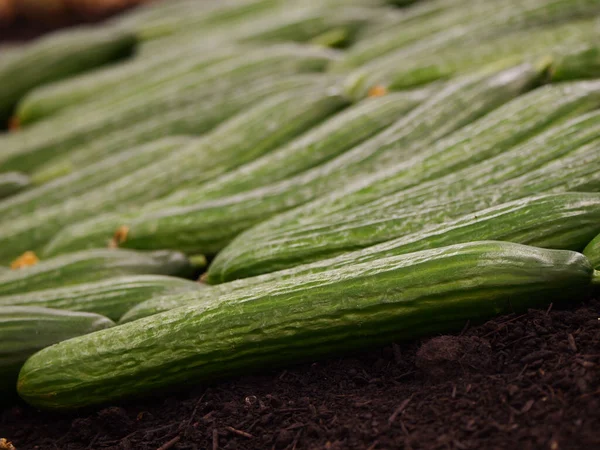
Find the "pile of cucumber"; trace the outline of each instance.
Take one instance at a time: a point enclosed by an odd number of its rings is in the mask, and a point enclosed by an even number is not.
[[[153,2],[100,25],[64,30],[15,49],[0,59],[0,166],[0,392],[4,399],[16,394],[36,408],[69,409],[107,403],[183,385],[211,382],[241,373],[307,361],[382,344],[456,330],[507,313],[583,301],[600,283],[600,0],[318,0],[177,0]]]

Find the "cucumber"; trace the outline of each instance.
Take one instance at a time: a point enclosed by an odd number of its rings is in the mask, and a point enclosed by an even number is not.
[[[429,90],[399,92],[376,98],[366,99],[342,111],[276,150],[219,177],[200,188],[196,187],[180,190],[169,197],[169,202],[184,202],[188,204],[211,198],[216,198],[249,190],[281,180],[323,163],[331,159],[383,130],[426,99],[430,92]]]
[[[598,278],[587,259],[579,253],[562,250],[549,250],[509,243],[488,241],[463,244],[388,258],[328,271],[297,280],[265,285],[243,295],[217,297],[211,302],[180,308],[103,331],[70,340],[38,352],[26,362],[19,375],[18,392],[23,399],[34,406],[47,409],[67,409],[112,401],[186,383],[196,383],[271,366],[329,356],[348,350],[462,328],[467,320],[476,323],[504,313],[524,311],[531,307],[546,307],[550,302],[571,301],[589,290]]]
[[[28,293],[0,296],[0,311],[11,306],[41,307],[75,311],[86,311],[103,315],[113,320],[117,320],[126,312],[138,303],[163,295],[191,291],[202,290],[204,285],[188,280],[176,277],[161,275],[133,275],[113,278],[71,286],[32,291]]]
[[[339,59],[331,64],[329,70],[336,73],[343,73],[362,66],[370,61],[452,27],[459,25],[465,25],[477,20],[481,21],[483,13],[492,13],[499,9],[502,10],[506,6],[484,1],[465,2],[461,0],[438,0],[422,2],[395,18],[395,26],[390,26],[386,29],[365,39],[360,40]]]
[[[431,211],[437,209],[439,217],[427,214],[430,210],[412,212],[416,216],[423,214],[429,222],[423,230],[359,250],[344,253],[338,256],[278,271],[274,265],[264,274],[218,285],[202,292],[158,297],[141,303],[129,310],[120,320],[124,323],[190,304],[207,301],[218,296],[246,290],[275,281],[298,279],[315,273],[403,254],[476,240],[499,240],[545,248],[580,251],[600,227],[600,194],[576,193],[563,193],[532,196],[480,210],[487,204],[492,204],[492,194],[469,199],[475,212],[467,214],[453,221],[443,221],[444,212],[457,206],[451,203],[432,206]],[[236,275],[241,278],[252,272]],[[291,265],[289,261],[285,261],[287,266]]]
[[[598,234],[585,248],[583,251],[584,255],[588,258],[594,267],[596,268],[600,267],[600,234]]]
[[[16,112],[20,125],[27,125],[70,107],[75,107],[89,101],[101,98],[103,103],[111,99],[121,99],[191,72],[199,72],[205,68],[231,58],[242,53],[241,48],[220,46],[218,52],[208,51],[204,45],[189,45],[173,48],[168,52],[152,58],[135,58],[122,63],[42,86],[33,90],[19,102]]]
[[[431,218],[423,212],[424,204],[441,202],[445,199],[466,197],[470,199],[478,189],[491,188],[541,167],[580,148],[600,149],[600,111],[594,111],[550,128],[545,132],[492,158],[493,153],[478,164],[453,165],[459,161],[479,160],[472,148],[482,152],[496,151],[502,148],[502,143],[490,141],[487,149],[475,140],[465,141],[466,145],[456,147],[443,158],[435,157],[413,166],[391,184],[384,184],[387,189],[378,189],[375,182],[363,192],[353,193],[343,190],[280,217],[275,217],[240,235],[215,260],[209,269],[208,278],[210,284],[258,274],[330,257],[345,251],[355,250],[389,240],[417,230],[431,223]],[[515,183],[510,191],[498,189],[495,198],[501,198],[504,193],[529,195],[537,193]],[[450,219],[476,209],[442,209],[442,219]],[[128,236],[130,241],[137,232],[132,228]],[[474,129],[482,130],[480,126],[473,124]],[[507,127],[502,131],[512,135]],[[371,202],[364,201],[367,196]]]
[[[43,184],[56,178],[87,167],[122,151],[124,146],[133,147],[167,136],[181,134],[201,134],[211,130],[220,123],[269,96],[290,90],[313,86],[322,82],[323,76],[315,74],[280,76],[273,78],[259,80],[231,90],[225,93],[218,92],[213,95],[204,95],[197,97],[191,94],[179,108],[159,116],[110,133],[62,156],[53,159],[33,172],[31,181],[35,184]]]
[[[132,31],[140,40],[145,41],[159,38],[179,33],[183,30],[199,28],[206,28],[210,30],[220,26],[231,26],[237,22],[252,19],[253,15],[262,13],[283,4],[281,0],[223,0],[206,2],[190,1],[172,1],[159,4],[154,4],[133,11],[117,18],[112,21],[115,25]]]
[[[188,189],[185,199],[175,193],[144,208],[147,213],[122,214],[100,217],[70,227],[56,236],[44,250],[44,254],[51,255],[104,244],[118,226],[131,224],[133,220],[140,221],[141,217],[153,214],[157,220],[163,210],[165,221],[186,217],[191,238],[186,245],[190,252],[193,246],[221,244],[245,229],[279,212],[287,210],[325,194],[353,179],[357,175],[379,170],[375,162],[381,154],[392,153],[401,161],[422,150],[414,143],[421,142],[424,146],[446,135],[515,97],[539,83],[545,72],[544,68],[524,64],[499,73],[486,71],[453,82],[381,133],[326,163],[286,180],[233,196],[202,203],[203,187],[194,192]],[[532,96],[533,104],[541,108],[534,113],[545,112],[565,95],[561,91],[561,95]],[[171,236],[175,236],[174,232],[163,229]],[[184,224],[179,220],[177,226]]]
[[[344,83],[347,94],[354,98],[362,98],[374,86],[383,86],[390,90],[395,90],[418,87],[437,80],[450,78],[462,73],[467,73],[478,67],[495,64],[500,68],[512,65],[524,59],[536,57],[542,58],[570,47],[578,46],[598,37],[600,32],[596,19],[586,19],[567,23],[562,25],[538,29],[534,28],[508,34],[482,42],[475,40],[470,46],[465,43],[430,54],[424,51],[411,56],[408,51],[400,50],[375,60],[365,65],[348,75]],[[528,46],[523,46],[522,42],[527,42]]]
[[[36,265],[0,274],[0,296],[15,294],[21,294],[37,290],[53,288],[100,280],[110,277],[139,274],[155,274],[189,276],[193,274],[193,269],[187,258],[182,253],[170,251],[141,252],[113,249],[96,249],[87,251],[77,252],[42,261]]]
[[[334,57],[335,52],[329,49],[303,47],[296,45],[287,44],[262,48],[212,66],[199,73],[191,73],[124,99],[120,102],[108,101],[104,104],[99,99],[99,105],[85,104],[78,108],[72,108],[20,133],[14,133],[0,140],[3,152],[0,156],[0,163],[5,170],[18,170],[29,173],[51,159],[65,154],[73,149],[94,141],[99,137],[116,130],[123,130],[139,121],[158,118],[191,104],[207,96],[216,95],[239,85],[266,78],[273,73],[280,75],[302,72],[318,71],[323,68],[324,64]]]
[[[315,37],[336,29],[353,36],[367,23],[376,18],[380,12],[371,8],[357,8],[347,4],[333,9],[325,5],[321,6],[288,3],[285,8],[276,8],[271,13],[261,15],[253,20],[241,22],[229,27],[216,30],[212,29],[193,29],[145,44],[142,49],[142,55],[162,52],[190,41],[203,41],[210,42],[212,46],[220,46],[227,43],[249,43],[254,44],[282,42],[309,42]]]
[[[0,173],[0,199],[12,196],[16,194],[26,188],[30,185],[30,178],[26,175],[18,172]]]
[[[330,89],[329,83],[321,86],[291,91],[268,98],[249,110],[227,121],[212,133],[171,154],[166,158],[80,196],[4,223],[0,235],[0,240],[7,244],[0,249],[0,258],[11,259],[26,250],[37,250],[48,241],[64,226],[95,215],[117,209],[128,210],[131,206],[161,197],[181,187],[204,182],[268,152],[291,139],[348,104],[346,99]]]
[[[81,27],[53,33],[30,44],[5,52],[0,62],[0,85],[2,89],[0,93],[0,123],[8,119],[14,107],[22,96],[32,89],[40,85],[81,73],[107,63],[130,55],[135,47],[136,39],[131,33],[119,30],[112,27],[95,28],[89,27]]]
[[[7,306],[0,308],[0,392],[9,393],[14,392],[19,371],[28,357],[41,349],[71,338],[114,326],[114,322],[103,316],[94,313],[63,311],[55,309],[32,307],[20,307]]]
[[[169,138],[165,138],[140,146],[132,148],[110,158],[100,161],[85,168],[72,172],[72,167],[67,165],[63,169],[68,175],[59,177],[52,181],[0,202],[0,215],[4,221],[34,212],[39,208],[43,208],[53,204],[59,203],[86,193],[102,186],[143,167],[148,166],[164,159],[177,150],[193,142],[193,137],[174,136]]]

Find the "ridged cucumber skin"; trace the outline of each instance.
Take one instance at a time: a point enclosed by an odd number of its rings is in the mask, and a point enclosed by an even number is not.
[[[583,251],[584,255],[589,259],[593,267],[600,268],[600,234],[598,234],[585,248]]]
[[[48,161],[65,154],[73,149],[94,141],[99,137],[116,130],[121,130],[140,121],[162,116],[194,103],[201,93],[209,97],[243,84],[267,78],[273,73],[281,75],[303,72],[320,71],[337,53],[329,49],[303,47],[296,45],[287,44],[262,48],[244,55],[207,68],[199,74],[193,73],[147,90],[117,103],[110,102],[96,106],[89,103],[49,118],[22,132],[9,135],[0,141],[4,151],[0,158],[0,163],[5,170],[20,170],[28,174]]]
[[[410,55],[410,58],[401,50],[375,60],[349,74],[344,83],[347,94],[353,98],[363,98],[373,86],[383,86],[391,90],[397,90],[418,87],[437,80],[452,78],[462,73],[466,73],[484,65],[510,66],[522,60],[548,57],[566,48],[578,46],[597,38],[600,32],[596,20],[588,19],[548,28],[526,30],[512,33],[482,42],[476,40],[469,44],[464,43],[451,48],[444,48],[438,52]],[[522,42],[528,42],[528,46],[523,46]]]
[[[425,327],[428,333],[445,331],[467,321],[476,322],[501,314],[569,299],[589,289],[594,272],[588,260],[581,254],[563,250],[546,250],[511,243],[476,242],[388,258],[325,272],[297,280],[267,285],[241,296],[215,298],[212,303],[184,307],[97,333],[90,337],[80,337],[44,350],[31,357],[20,371],[17,390],[23,399],[36,407],[52,409],[67,409],[109,401],[187,382],[196,383],[237,373],[296,360],[328,356],[342,350],[421,336]]]
[[[120,101],[137,93],[191,72],[199,72],[205,68],[231,58],[242,53],[242,49],[231,46],[219,48],[219,52],[206,52],[205,48],[196,44],[174,49],[153,58],[136,58],[114,65],[36,88],[23,98],[19,103],[16,112],[20,125],[28,125],[67,108],[102,99],[100,104],[106,104],[112,99]]]
[[[251,271],[236,275],[239,280],[216,285],[204,292],[159,297],[141,303],[129,310],[120,320],[124,323],[176,308],[249,289],[256,285],[291,279],[298,279],[316,273],[392,256],[478,240],[498,240],[544,248],[580,251],[600,227],[600,194],[576,193],[563,193],[532,196],[482,209],[492,202],[492,194],[470,199],[473,211],[453,221],[444,221],[445,212],[458,205],[445,203],[437,206],[438,216],[432,215],[436,210],[433,206],[422,211],[413,211],[413,217],[407,215],[407,220],[413,220],[420,215],[428,225],[423,230],[359,250],[311,263],[302,264],[283,270],[277,270],[276,265],[261,271],[265,273],[255,277]],[[284,267],[293,266],[292,262],[281,256]],[[456,201],[461,206],[470,200]]]
[[[42,261],[35,265],[0,274],[0,296],[25,293],[38,290],[47,289],[101,280],[105,278],[125,275],[146,274],[192,276],[193,268],[186,256],[178,252],[163,250],[151,252],[139,252],[127,250],[111,249],[95,249],[77,252]]]
[[[399,163],[422,150],[416,143],[425,146],[429,143],[446,135],[515,97],[539,83],[545,73],[544,68],[523,64],[501,72],[477,74],[453,82],[379,134],[333,159],[319,166],[282,181],[237,195],[198,204],[196,195],[189,190],[186,199],[174,194],[145,207],[149,215],[165,210],[165,220],[175,219],[178,213],[187,216],[188,223],[193,223],[195,230],[188,245],[205,245],[200,241],[205,235],[209,244],[214,240],[222,240],[224,235],[230,236],[282,211],[301,205],[349,182],[349,176],[356,177],[362,174],[380,170],[373,162],[386,153],[394,154]],[[133,215],[115,215],[100,217],[74,225],[57,235],[44,249],[44,254],[52,255],[104,244],[118,226],[130,223],[141,214]]]
[[[163,295],[194,291],[204,289],[206,285],[178,277],[162,275],[132,275],[105,279],[100,281],[77,284],[72,286],[32,291],[28,293],[0,296],[0,311],[9,307],[40,307],[74,311],[90,312],[102,315],[116,321],[125,313],[134,306],[144,301]]]
[[[23,190],[29,186],[31,182],[30,177],[22,173],[18,172],[10,172],[6,173],[0,173],[0,199],[12,196]]]
[[[110,158],[98,162],[87,167],[73,172],[42,185],[33,187],[25,192],[0,202],[0,216],[2,221],[32,213],[39,209],[82,195],[139,169],[148,166],[166,158],[172,153],[193,142],[193,138],[182,136],[167,137],[141,146],[134,147]],[[67,173],[71,172],[71,167],[65,167],[63,172]]]
[[[0,120],[5,121],[10,115],[12,110],[22,96],[37,86],[77,74],[131,54],[136,44],[136,38],[130,33],[112,28],[103,28],[81,27],[77,29],[72,28],[67,31],[53,33],[31,44],[14,49],[4,54],[0,64],[0,84],[2,88],[0,95]]]
[[[239,235],[215,259],[209,270],[209,280],[230,280],[226,267],[237,267],[231,270],[245,272],[244,266],[271,259],[279,251],[287,251],[286,241],[300,254],[305,251],[323,258],[328,256],[320,252],[341,251],[346,244],[353,245],[348,250],[356,249],[358,244],[352,234],[345,231],[344,223],[362,216],[366,222],[382,215],[384,211],[392,218],[401,204],[412,199],[416,207],[424,199],[448,196],[449,185],[439,181],[443,178],[466,184],[470,179],[482,186],[485,181],[491,184],[500,182],[503,176],[507,178],[519,176],[517,172],[551,160],[593,139],[598,125],[598,113],[561,124],[567,118],[598,106],[600,85],[581,83],[542,88],[520,97],[442,140],[413,159],[393,166],[380,163],[381,170],[373,176],[357,178],[332,193],[305,205],[267,220]],[[301,245],[303,234],[310,234],[311,226],[329,225],[340,230],[336,237],[331,235],[331,246],[327,248],[328,239],[321,239],[310,248]],[[379,242],[377,236],[387,235],[382,240],[398,237],[388,235],[389,228],[381,226],[371,229],[371,234],[358,232],[361,237],[371,241],[365,245],[372,245]],[[552,127],[537,140],[526,142],[512,150],[514,146],[548,127],[554,122],[559,124]],[[507,151],[523,167],[509,171]],[[362,206],[370,202],[377,206],[368,209]],[[547,153],[545,145],[553,146]],[[501,174],[495,174],[494,170],[501,170]],[[590,123],[593,129],[586,129]]]
[[[55,158],[32,172],[32,180],[34,184],[42,184],[108,158],[112,158],[114,154],[121,152],[124,147],[133,147],[165,137],[180,134],[198,135],[210,131],[223,122],[255,104],[272,95],[291,90],[314,86],[326,79],[316,74],[303,74],[305,75],[278,76],[274,78],[264,79],[233,88],[226,92],[218,92],[213,95],[196,96],[192,93],[177,109],[153,118],[107,134],[60,157]]]
[[[289,177],[323,163],[368,139],[392,124],[409,111],[424,101],[431,91],[420,90],[395,93],[376,98],[366,99],[338,113],[276,150],[221,176],[202,186],[177,191],[168,198],[168,205],[193,204],[208,199],[231,195],[260,187]]]
[[[250,109],[224,123],[218,129],[156,163],[140,169],[80,196],[4,223],[0,235],[0,241],[7,243],[0,251],[0,259],[12,259],[27,250],[39,251],[63,226],[97,215],[100,211],[127,210],[133,205],[159,198],[179,188],[208,181],[217,176],[276,148],[348,105],[348,101],[328,85],[291,91],[268,98]]]
[[[37,351],[54,344],[68,339],[108,328],[114,326],[114,322],[103,316],[94,313],[64,311],[46,308],[7,306],[0,308],[0,392],[14,392],[19,371],[26,359]]]

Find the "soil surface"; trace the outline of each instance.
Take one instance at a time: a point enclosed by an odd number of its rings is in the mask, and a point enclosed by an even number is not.
[[[222,449],[539,449],[600,449],[600,301],[593,300],[571,310],[530,311],[526,314],[502,317],[477,327],[466,326],[462,333],[452,336],[440,336],[417,342],[401,343],[357,355],[291,367],[281,371],[243,377],[208,386],[198,386],[193,390],[66,415],[40,412],[24,405],[15,405],[0,412],[0,438],[11,440],[17,450],[36,449],[82,450],[87,449],[157,449],[161,450]]]

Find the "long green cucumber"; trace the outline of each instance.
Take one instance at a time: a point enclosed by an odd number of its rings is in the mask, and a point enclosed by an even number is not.
[[[110,249],[95,249],[86,251],[72,253],[42,261],[35,265],[0,274],[0,295],[22,294],[28,292],[59,287],[100,280],[106,278],[124,275],[145,274],[156,274],[189,276],[193,273],[193,269],[188,259],[182,253],[171,251],[137,252],[128,250]]]
[[[14,392],[19,371],[27,358],[39,350],[65,340],[104,329],[114,326],[114,322],[103,316],[94,313],[65,311],[54,309],[34,307],[16,307],[9,306],[0,308],[0,392]]]
[[[33,188],[0,202],[0,216],[3,221],[32,213],[38,209],[67,200],[98,188],[139,169],[156,163],[166,158],[172,153],[193,142],[193,138],[182,136],[165,138],[132,148],[114,156],[98,162],[42,185]],[[65,167],[65,172],[71,172],[70,167]]]
[[[283,181],[238,195],[199,204],[195,193],[188,189],[185,199],[176,193],[144,208],[150,215],[165,210],[165,220],[176,220],[178,214],[185,217],[191,234],[186,246],[191,249],[191,244],[200,245],[221,245],[241,231],[274,214],[287,210],[325,194],[347,182],[350,176],[372,171],[379,171],[373,163],[379,154],[392,153],[401,161],[419,152],[421,148],[413,144],[420,142],[424,145],[446,135],[515,97],[539,83],[545,72],[544,68],[524,64],[499,73],[485,73],[466,77],[450,84],[381,133],[320,166]],[[51,255],[104,244],[118,227],[140,218],[140,213],[105,216],[75,225],[58,234],[43,252]],[[561,96],[544,99],[540,96],[535,98],[544,115]],[[197,189],[201,196],[203,188]]]
[[[49,160],[90,142],[115,130],[121,130],[141,120],[161,117],[165,114],[195,103],[201,94],[205,96],[217,95],[245,83],[267,78],[274,72],[280,75],[319,70],[336,54],[328,49],[303,47],[288,44],[263,48],[209,67],[198,74],[193,73],[147,90],[116,104],[109,102],[105,105],[95,106],[88,103],[43,121],[20,133],[14,133],[0,140],[3,150],[0,161],[4,170],[20,170],[28,174]]]
[[[447,198],[473,197],[477,189],[489,188],[527,173],[558,159],[580,148],[600,149],[600,111],[593,112],[551,128],[542,134],[495,157],[440,178],[423,177],[433,168],[443,175],[444,164],[415,166],[415,172],[407,171],[403,182],[396,180],[396,193],[379,196],[374,194],[374,188],[367,194],[375,200],[369,203],[364,202],[360,195],[336,195],[333,203],[327,198],[308,205],[301,211],[293,211],[283,219],[276,217],[240,235],[215,260],[209,270],[209,282],[221,282],[244,276],[249,276],[282,268],[326,258],[330,256],[383,242],[415,231],[431,223],[431,218],[422,212],[423,204],[430,200],[435,203]],[[442,219],[449,219],[474,210],[442,208]],[[512,195],[526,189],[515,184]],[[414,209],[413,217],[406,216]],[[134,233],[131,229],[128,241]],[[495,197],[503,196],[503,191]]]
[[[212,133],[173,153],[157,162],[80,196],[4,223],[0,235],[0,241],[7,243],[0,251],[0,259],[10,259],[27,250],[37,250],[48,241],[64,226],[97,215],[100,211],[127,210],[133,205],[158,198],[186,185],[199,184],[260,156],[283,144],[348,104],[346,99],[331,89],[330,84],[322,86],[296,90],[277,95],[265,100],[249,110],[227,121]]]
[[[590,241],[583,251],[584,255],[589,259],[593,266],[596,268],[600,267],[600,233],[594,239]]]
[[[37,86],[74,75],[129,55],[133,50],[137,41],[131,33],[112,28],[100,28],[82,27],[78,29],[71,28],[67,31],[53,33],[44,38],[33,43],[4,52],[0,65],[0,84],[2,88],[0,95],[0,121],[6,120],[10,115],[12,110],[21,97]]]
[[[202,187],[194,187],[177,191],[174,195],[169,197],[169,202],[178,203],[180,198],[186,205],[206,199],[214,198],[246,191],[284,179],[323,163],[366,140],[386,128],[420,103],[422,103],[430,92],[426,91],[408,91],[391,94],[376,98],[366,99],[347,109],[340,112],[321,124],[314,127],[302,135],[276,150],[215,179]]]
[[[438,0],[436,1],[422,2],[397,17],[394,25],[380,32],[360,41],[346,52],[340,59],[332,63],[329,70],[338,73],[342,73],[359,67],[379,57],[457,25],[464,25],[476,20],[481,21],[483,12],[490,14],[507,7],[502,4],[482,1],[465,2],[461,0]]]
[[[260,14],[284,3],[280,0],[222,0],[217,2],[211,1],[204,2],[190,1],[173,1],[147,6],[113,19],[113,23],[118,26],[133,31],[140,40],[144,41],[156,39],[178,33],[185,29],[204,28],[211,29],[225,25],[231,25],[243,20],[251,19],[256,14]]]
[[[191,72],[199,72],[204,68],[226,60],[242,52],[241,48],[220,46],[218,52],[208,52],[205,46],[196,44],[174,48],[153,58],[134,58],[125,62],[47,85],[43,85],[33,90],[19,102],[16,113],[21,125],[27,125],[67,108],[100,98],[104,104],[111,98],[121,100],[136,93]]]
[[[105,279],[98,281],[78,284],[71,286],[40,290],[10,295],[0,296],[0,310],[14,306],[41,307],[75,311],[82,311],[91,312],[103,315],[113,320],[117,320],[131,308],[141,302],[163,295],[200,290],[204,288],[202,284],[182,278],[162,275],[133,275]]]
[[[304,2],[296,5],[288,3],[285,8],[276,8],[269,14],[264,14],[252,20],[246,20],[233,27],[222,28],[218,30],[210,29],[193,29],[145,44],[142,49],[142,56],[149,53],[159,53],[191,41],[207,41],[213,46],[219,46],[229,43],[249,43],[258,45],[262,43],[287,42],[309,42],[314,38],[329,31],[342,29],[352,36],[356,35],[361,28],[379,15],[379,10],[370,8],[357,8],[352,5],[346,5],[333,9],[327,6],[305,5]]]
[[[525,58],[546,56],[573,46],[577,46],[587,42],[591,39],[597,39],[600,33],[597,20],[587,19],[540,29],[528,29],[492,39],[481,43],[476,40],[472,45],[458,45],[430,55],[426,53],[407,57],[406,52],[401,50],[375,60],[350,74],[344,84],[347,93],[354,98],[362,98],[374,86],[384,86],[388,89],[395,90],[416,87],[438,80],[451,78],[461,73],[465,73],[486,64],[511,65]],[[528,42],[528,46],[523,46],[522,42]]]
[[[212,302],[185,307],[64,342],[32,355],[19,374],[18,393],[28,403],[41,408],[65,409],[105,402],[190,382],[198,382],[293,361],[322,357],[366,346],[460,328],[466,321],[477,322],[505,313],[575,298],[588,290],[598,277],[587,259],[579,253],[562,250],[550,250],[510,243],[488,241],[458,245],[377,260],[325,272],[304,278],[266,285],[246,295],[214,298]]]
[[[5,197],[9,197],[14,195],[26,188],[29,187],[31,181],[29,177],[23,173],[15,172],[9,172],[0,174],[0,199],[4,199]]]
[[[32,183],[43,184],[56,178],[85,168],[106,158],[112,158],[125,147],[134,147],[167,136],[183,134],[200,134],[212,130],[215,126],[270,96],[287,91],[314,86],[328,79],[316,74],[300,74],[302,75],[278,76],[246,84],[226,92],[218,92],[213,95],[190,95],[179,108],[161,115],[106,134],[96,140],[71,151],[64,156],[55,158],[32,173]]]
[[[481,240],[499,240],[545,248],[580,251],[600,227],[600,194],[574,193],[564,193],[533,196],[501,204],[466,215],[455,220],[436,225],[431,215],[426,212],[414,211],[415,215],[422,214],[428,225],[424,230],[359,250],[344,253],[338,256],[278,271],[276,264],[265,270],[261,268],[265,275],[251,276],[253,272],[238,273],[233,276],[243,279],[214,286],[204,292],[159,297],[140,303],[125,314],[120,321],[127,322],[179,307],[211,299],[218,295],[223,295],[250,289],[255,286],[286,279],[298,279],[306,275],[403,254],[460,243]],[[471,198],[474,210],[490,202],[489,198]],[[442,211],[454,205],[439,205]],[[283,267],[292,266],[289,260],[284,262]]]
[[[572,84],[531,93],[497,109],[478,121],[457,132],[417,157],[420,163],[400,164],[404,177],[394,177],[393,190],[398,191],[489,159],[508,150],[516,144],[537,133],[553,122],[563,120],[577,112],[600,105],[600,84]],[[230,201],[237,207],[236,199],[227,198],[188,207],[171,208],[147,214],[124,224],[128,227],[128,234],[120,246],[135,249],[173,248],[189,253],[216,253],[252,220],[255,222],[265,218],[258,215],[265,209],[252,210],[248,208],[256,206],[245,197],[243,208],[227,208]],[[285,252],[289,245],[297,254],[320,255],[326,250],[333,252],[356,248],[358,244],[353,234],[346,231],[343,225],[357,216],[352,209],[365,202],[364,197],[379,199],[386,191],[377,189],[377,183],[367,189],[359,189],[366,182],[362,179],[355,183],[350,183],[350,189],[343,189],[301,209],[301,213],[290,213],[294,221],[302,220],[305,228],[306,218],[330,213],[334,208],[341,211],[341,218],[327,219],[326,223],[336,223],[334,233],[344,236],[337,238],[317,238],[317,243],[304,239],[306,233],[292,243],[293,238],[288,225],[281,227],[282,221],[277,217],[242,235],[231,244],[230,248],[217,256],[209,272],[219,271],[223,260],[249,263],[269,261],[277,257],[278,251]],[[597,137],[600,131],[600,113],[594,113],[589,116],[551,128],[542,138],[513,151],[518,159],[517,170],[523,171],[559,156]],[[376,244],[384,236],[389,239],[386,228],[374,226],[366,233],[360,232],[359,237],[367,239],[361,246]],[[489,165],[493,170],[477,180],[500,180],[501,176],[492,171],[504,167],[495,161]],[[241,250],[248,256],[249,260],[238,257]],[[511,172],[502,176],[513,177],[519,174]],[[372,221],[372,215],[366,214],[366,222]],[[467,174],[458,180],[472,179]],[[337,202],[327,202],[334,195]],[[354,189],[358,189],[358,193],[350,193]]]

